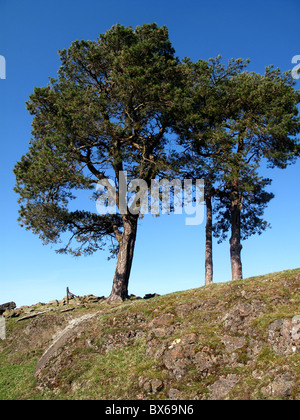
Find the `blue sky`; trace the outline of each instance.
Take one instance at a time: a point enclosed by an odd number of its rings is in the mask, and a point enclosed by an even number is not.
[[[108,295],[111,289],[115,260],[107,261],[107,253],[99,252],[90,257],[75,259],[70,256],[57,255],[50,247],[43,246],[38,238],[17,225],[18,209],[17,196],[13,191],[15,180],[12,171],[15,164],[27,150],[31,134],[31,118],[25,108],[25,103],[35,86],[45,86],[48,82],[48,77],[55,77],[59,66],[58,50],[69,47],[74,39],[94,39],[117,23],[135,27],[142,24],[155,22],[168,27],[171,41],[178,57],[189,56],[192,60],[203,59],[222,55],[225,61],[231,58],[250,58],[249,70],[262,73],[267,65],[272,64],[284,71],[293,69],[292,57],[300,54],[299,31],[300,0],[209,0],[156,0],[152,1],[136,0],[71,0],[0,0],[0,54],[6,58],[6,80],[0,80],[0,137],[1,147],[0,168],[1,184],[0,303],[13,300],[18,306],[63,298],[67,285],[74,294]],[[130,292],[139,295],[156,292],[161,294],[198,287],[204,285],[204,224],[197,226],[186,226],[183,218],[177,215],[156,217],[146,216],[140,223],[130,284]],[[264,215],[273,227],[261,236],[256,236],[243,243],[244,277],[300,267],[299,248],[300,218],[299,179],[300,162],[283,171],[273,170],[266,174],[274,180],[271,189],[276,195]],[[227,281],[231,278],[228,242],[221,245],[214,244],[215,282]],[[295,87],[300,90],[300,79]]]

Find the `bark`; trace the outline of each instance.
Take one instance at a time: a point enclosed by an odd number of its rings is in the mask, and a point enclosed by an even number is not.
[[[119,240],[119,251],[113,283],[112,290],[109,299],[111,301],[123,301],[128,298],[128,286],[129,280],[132,264],[135,246],[137,229],[138,215],[130,215],[123,215],[123,232],[121,237]]]
[[[208,285],[213,283],[213,262],[212,239],[212,201],[211,196],[210,196],[206,198],[206,239],[205,262],[205,285]]]
[[[243,278],[242,270],[241,253],[242,249],[241,240],[241,203],[237,187],[238,183],[237,181],[233,182],[232,193],[231,216],[231,227],[230,250],[231,265],[232,275],[232,280],[238,280]]]

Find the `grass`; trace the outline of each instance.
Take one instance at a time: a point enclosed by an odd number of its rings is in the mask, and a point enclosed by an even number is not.
[[[41,399],[41,395],[36,389],[36,381],[33,375],[34,370],[37,360],[32,360],[28,361],[21,364],[11,364],[7,362],[7,358],[0,354],[0,400],[34,400]]]
[[[75,372],[65,371],[60,372],[65,382],[72,381],[71,393],[63,395],[69,399],[91,399],[95,400],[124,399],[132,399],[133,396],[138,397],[140,390],[137,385],[139,377],[145,375],[149,377],[153,376],[153,367],[154,361],[145,357],[145,343],[138,341],[133,345],[123,348],[110,351],[105,354],[94,357],[92,363],[84,364],[82,361],[82,352],[80,355],[81,360],[80,364],[81,370],[76,372],[76,377],[74,377]]]

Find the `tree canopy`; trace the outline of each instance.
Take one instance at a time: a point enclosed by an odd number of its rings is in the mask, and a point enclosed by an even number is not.
[[[284,168],[289,164],[294,163],[299,156],[299,140],[297,136],[300,130],[300,122],[297,105],[300,101],[299,92],[293,89],[294,83],[290,73],[282,73],[271,66],[266,68],[265,74],[250,73],[245,70],[248,62],[240,59],[229,61],[227,67],[222,64],[219,57],[206,62],[200,59],[196,64],[186,59],[186,64],[190,74],[189,102],[185,101],[184,117],[177,123],[177,129],[180,136],[180,143],[186,148],[187,164],[195,176],[205,178],[207,207],[212,207],[208,200],[217,199],[215,210],[217,222],[211,229],[220,240],[226,239],[227,233],[231,228],[230,244],[233,279],[242,278],[241,251],[241,241],[256,233],[261,233],[269,225],[262,217],[267,204],[274,195],[265,189],[272,181],[262,177],[258,172],[263,161],[270,167]]]
[[[182,178],[205,179],[207,212],[207,263],[212,264],[212,232],[222,241],[231,229],[230,247],[233,278],[242,278],[241,251],[241,240],[266,229],[268,224],[263,217],[264,209],[274,195],[266,190],[272,181],[259,175],[260,163],[265,162],[271,167],[284,168],[296,160],[300,152],[299,140],[300,122],[297,106],[300,101],[300,93],[294,89],[292,75],[269,66],[263,75],[246,71],[248,60],[231,59],[226,67],[221,62],[221,57],[193,62],[187,58],[181,61],[175,55],[166,27],[148,24],[134,28],[117,24],[94,41],[76,41],[67,49],[60,51],[61,66],[57,78],[51,78],[47,86],[35,88],[27,103],[27,108],[32,116],[32,137],[28,153],[15,165],[16,191],[20,197],[20,222],[40,237],[45,245],[62,243],[57,252],[75,255],[90,254],[107,246],[113,255],[118,255],[110,300],[124,300],[128,295],[128,285],[134,252],[141,203],[135,203],[136,212],[131,210],[123,192],[124,185],[137,177],[149,185],[153,179],[166,176],[171,169]],[[81,191],[94,191],[93,198],[96,202],[102,192],[96,191],[96,185],[110,178],[115,182],[115,200],[118,211],[114,214],[100,214],[89,208],[75,208],[71,205]],[[177,134],[177,151],[173,156],[169,156],[170,132]],[[214,212],[216,223],[211,220]],[[212,282],[212,269],[209,275]]]
[[[168,37],[167,27],[158,28],[156,24],[147,24],[134,29],[117,24],[95,41],[75,41],[68,50],[60,51],[61,64],[58,79],[51,79],[48,86],[35,89],[26,106],[33,117],[33,137],[29,151],[15,167],[17,182],[16,190],[20,195],[21,206],[20,221],[35,233],[39,234],[44,243],[57,243],[65,232],[71,233],[70,240],[58,251],[76,254],[91,253],[104,247],[108,238],[113,240],[112,252],[118,252],[120,259],[116,274],[119,280],[118,290],[113,290],[113,296],[124,298],[127,294],[127,287],[134,247],[138,215],[130,214],[120,195],[120,172],[128,171],[128,180],[138,177],[148,181],[158,175],[166,163],[165,145],[167,132],[173,120],[173,109],[175,105],[175,90],[180,88],[180,75],[177,59]],[[117,186],[116,203],[121,212],[114,215],[102,215],[88,211],[70,211],[68,205],[78,189],[94,189],[97,183],[112,176]],[[80,244],[75,250],[71,246],[73,239]]]

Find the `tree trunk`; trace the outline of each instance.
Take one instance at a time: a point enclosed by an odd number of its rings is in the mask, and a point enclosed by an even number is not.
[[[205,285],[208,285],[213,283],[213,263],[212,240],[212,201],[211,196],[210,196],[206,198],[206,239],[205,262]]]
[[[237,184],[237,182],[233,184],[232,194],[231,217],[231,227],[230,250],[231,265],[232,275],[232,280],[238,280],[243,278],[242,270],[241,253],[242,249],[241,240],[241,204],[239,194],[235,184]]]
[[[136,239],[137,229],[138,215],[130,215],[123,215],[123,233],[120,239],[119,244],[119,251],[115,273],[114,277],[112,290],[109,299],[111,301],[124,301],[128,296],[128,286],[131,269],[132,265],[135,243]]]

